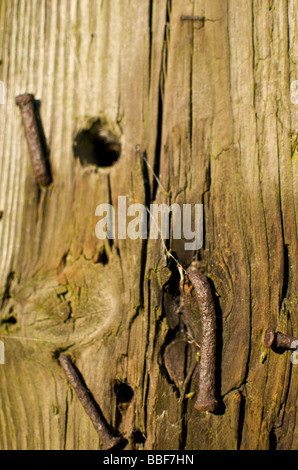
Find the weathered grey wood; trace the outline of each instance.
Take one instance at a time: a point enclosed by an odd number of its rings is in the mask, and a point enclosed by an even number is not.
[[[298,337],[297,298],[297,188],[298,106],[291,102],[290,84],[298,78],[297,1],[179,0],[2,0],[0,7],[0,78],[7,88],[7,101],[0,108],[0,237],[1,340],[5,342],[5,365],[0,365],[0,449],[97,449],[100,445],[95,430],[69,386],[56,359],[57,351],[68,349],[110,424],[128,440],[127,449],[297,449],[297,366],[291,364],[289,351],[281,355],[263,350],[263,335],[269,324]],[[204,246],[195,257],[212,282],[218,297],[220,371],[218,375],[222,403],[217,414],[200,413],[193,408],[198,382],[198,368],[193,372],[183,402],[166,372],[162,352],[173,334],[163,299],[171,271],[161,240],[114,240],[114,244],[98,240],[95,235],[95,209],[98,204],[111,201],[116,209],[118,195],[126,195],[129,203],[204,203]],[[32,92],[40,102],[40,113],[49,151],[54,183],[47,189],[36,188],[15,95]],[[76,133],[99,116],[121,137],[122,155],[110,173],[83,166],[74,158],[73,145]],[[169,247],[186,268],[195,254],[184,250],[183,241],[171,240]],[[134,393],[126,403],[118,384],[127,384]],[[205,16],[205,22],[180,20],[181,15]],[[158,170],[159,186],[150,168]],[[193,315],[200,317],[193,304]]]

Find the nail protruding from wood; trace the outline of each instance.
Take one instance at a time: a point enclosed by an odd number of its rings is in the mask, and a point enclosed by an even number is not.
[[[93,396],[86,386],[83,380],[80,376],[76,368],[73,364],[69,355],[64,353],[59,356],[59,362],[62,367],[69,382],[88,415],[102,442],[103,446],[103,450],[108,450],[114,448],[123,441],[122,436],[115,437],[110,430],[108,425],[102,413]]]
[[[264,338],[264,347],[267,348],[281,347],[287,349],[295,350],[298,349],[298,338],[293,337],[288,335],[286,335],[280,332],[276,332],[273,327],[270,327],[266,330]]]
[[[214,412],[218,405],[215,395],[216,350],[216,315],[213,297],[207,277],[203,273],[196,270],[187,269],[185,280],[183,278],[183,270],[179,267],[182,282],[189,282],[195,293],[196,299],[199,307],[201,318],[202,337],[200,347],[199,387],[196,401],[194,406],[196,410]]]
[[[31,162],[36,182],[41,186],[47,186],[51,184],[52,180],[48,166],[41,134],[36,111],[34,95],[30,94],[24,94],[16,97],[15,101],[21,110],[23,125],[30,155]]]

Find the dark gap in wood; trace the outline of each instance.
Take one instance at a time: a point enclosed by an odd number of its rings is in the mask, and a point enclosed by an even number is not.
[[[179,285],[180,281],[180,275],[176,264],[172,258],[170,258],[168,263],[168,267],[171,271],[171,275],[167,283],[165,284],[162,295],[162,305],[163,313],[166,318],[168,324],[171,329],[174,329],[179,326],[180,321],[179,317],[180,299]]]
[[[57,274],[61,273],[66,266],[67,262],[67,258],[69,253],[69,250],[67,250],[62,256],[57,268]],[[67,288],[66,291],[65,293],[67,293]]]
[[[36,216],[35,221],[37,225],[38,223],[39,217],[40,215],[39,210],[40,212],[40,207],[41,197],[42,191],[39,185],[37,183],[35,187],[36,201]]]
[[[281,305],[283,301],[287,296],[288,289],[289,283],[289,256],[288,247],[284,242],[284,264],[283,281],[281,299]]]
[[[66,449],[67,437],[68,421],[69,415],[69,411],[67,395],[65,397],[65,415],[64,430],[64,437],[63,446],[64,450]],[[60,356],[57,356],[57,360],[58,358]]]
[[[112,167],[119,159],[121,152],[121,145],[118,138],[109,130],[102,126],[101,121],[99,120],[93,123],[89,129],[84,129],[77,134],[74,140],[73,149],[75,158],[78,158],[82,166],[92,165],[103,168]]]
[[[15,325],[17,322],[16,316],[12,315],[6,318],[1,320],[0,324],[3,325],[8,324]]]
[[[159,94],[158,101],[158,110],[157,133],[155,153],[155,156],[153,168],[154,174],[158,177],[159,177],[160,169],[161,147],[162,139],[162,133],[163,113],[163,109],[162,94],[161,87],[164,85],[160,84]],[[158,191],[158,182],[154,177],[152,187],[152,201],[154,201],[156,197],[157,189]],[[162,70],[161,73],[162,75]]]
[[[150,218],[148,213],[147,216],[147,237],[142,240],[141,255],[140,283],[140,302],[142,306],[144,303],[144,284],[146,267],[147,257],[147,249],[150,230]],[[141,162],[143,178],[145,197],[145,205],[149,210],[151,201],[151,192],[149,174],[148,175],[147,157],[146,150],[143,154],[144,158],[141,159]]]
[[[59,356],[63,353],[67,352],[68,350],[72,345],[72,344],[70,345],[65,347],[61,347],[56,349],[52,352],[52,357],[54,360],[58,360]]]
[[[124,381],[116,380],[114,383],[114,392],[116,396],[115,420],[115,425],[117,429],[119,429],[123,419],[123,415],[128,405],[131,401],[133,399],[134,393],[133,389]]]
[[[183,401],[182,408],[182,414],[181,431],[179,447],[179,450],[183,451],[184,450],[185,450],[187,438],[188,421],[187,418],[187,408],[188,400],[184,399]],[[190,381],[188,382],[187,389],[190,385]]]
[[[12,283],[15,277],[15,273],[11,271],[8,275],[6,279],[6,281],[4,289],[4,293],[3,293],[1,302],[0,309],[2,309],[11,297],[11,296],[10,292]]]
[[[277,438],[274,426],[270,431],[269,436],[269,450],[276,450],[277,448]]]
[[[149,23],[148,27],[149,31],[149,91],[151,87],[151,73],[152,63],[151,65],[152,57],[152,38],[153,34],[152,30],[153,22],[153,0],[150,0],[149,5]]]
[[[41,102],[40,100],[35,100],[34,103],[35,112],[36,118],[39,134],[45,157],[45,164],[49,177],[51,183],[53,179],[52,177],[52,173],[50,163],[50,150],[48,144],[47,146],[47,142],[40,114]]]
[[[238,435],[237,450],[240,450],[242,440],[243,430],[245,419],[245,412],[246,400],[243,394],[239,390],[240,394],[240,406],[239,411],[238,430]]]
[[[132,435],[132,439],[133,439],[135,444],[143,445],[146,441],[146,437],[143,432],[139,429],[137,429],[133,431]]]
[[[162,140],[163,114],[163,98],[165,86],[165,78],[166,70],[163,69],[163,53],[165,58],[164,64],[167,64],[168,57],[167,56],[167,48],[168,50],[167,43],[168,25],[170,20],[171,1],[169,0],[167,4],[164,33],[164,44],[162,54],[162,59],[160,71],[159,84],[158,106],[157,127],[157,132],[155,152],[155,156],[153,168],[154,174],[159,178]],[[158,188],[158,182],[155,177],[153,180],[152,195],[152,201],[156,200],[155,199]]]
[[[99,251],[97,258],[95,262],[95,264],[100,264],[104,265],[104,266],[108,264],[109,260],[105,247]]]
[[[109,203],[112,207],[113,205],[112,193],[111,182],[110,175],[107,175],[108,192],[109,198]],[[107,238],[108,242],[111,249],[113,248],[114,242],[113,238]]]
[[[151,198],[150,178],[149,177],[148,166],[146,162],[148,161],[147,152],[145,151],[144,150],[143,155],[144,158],[141,159],[143,178],[144,182],[145,198],[145,204],[148,209],[150,208]],[[148,225],[148,233],[149,231],[149,223]],[[150,221],[150,217],[148,217],[149,222]]]
[[[215,384],[215,394],[218,401],[218,406],[213,414],[218,415],[222,415],[225,411],[225,407],[223,402],[221,398],[221,384],[222,376],[221,378],[222,362],[223,334],[223,327],[222,323],[223,313],[220,304],[220,297],[216,293],[216,289],[212,280],[208,278],[214,303],[216,318],[216,361]]]
[[[117,402],[117,406],[124,403],[129,403],[132,399],[134,395],[134,392],[132,388],[125,382],[120,381],[116,381],[114,385],[114,389],[116,396]]]
[[[192,159],[192,148],[193,128],[193,65],[194,43],[194,29],[192,24],[191,23],[192,33],[192,48],[190,54],[190,71],[189,102],[189,138],[191,157],[191,161]]]
[[[209,206],[205,203],[209,196],[210,189],[211,185],[211,161],[209,157],[208,167],[206,169],[205,181],[204,186],[204,190],[202,195],[203,213],[203,243],[202,250],[203,252],[206,248],[206,238],[207,240],[206,231],[206,214],[205,216],[206,211],[205,207]]]

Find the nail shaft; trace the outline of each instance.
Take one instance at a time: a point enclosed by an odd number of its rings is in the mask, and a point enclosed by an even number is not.
[[[61,354],[59,357],[59,362],[62,367],[69,382],[92,422],[103,444],[103,449],[106,450],[111,449],[121,442],[122,438],[120,437],[114,437],[108,427],[108,425],[100,409],[95,401],[93,396],[84,383],[79,375],[70,358],[67,354]]]
[[[210,286],[206,276],[202,272],[187,270],[187,276],[194,290],[200,311],[201,319],[202,337],[200,347],[200,361],[199,388],[197,398],[194,407],[198,410],[214,412],[218,404],[215,396],[215,383],[216,361],[216,315],[213,298]]]
[[[16,96],[15,102],[20,107],[27,142],[32,166],[36,182],[42,186],[48,186],[52,181],[50,176],[45,154],[36,112],[34,95],[30,94]]]

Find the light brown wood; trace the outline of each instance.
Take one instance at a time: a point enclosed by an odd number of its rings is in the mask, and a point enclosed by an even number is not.
[[[297,298],[297,218],[298,106],[291,102],[290,84],[298,78],[297,1],[221,0],[97,0],[2,0],[0,7],[0,78],[7,90],[6,104],[0,105],[0,245],[1,340],[5,343],[5,365],[0,365],[0,449],[97,449],[100,444],[95,430],[69,386],[55,358],[59,350],[69,350],[109,423],[128,440],[126,449],[297,449],[297,366],[291,364],[290,351],[280,355],[263,348],[263,334],[269,325],[298,337]],[[218,299],[219,362],[218,375],[221,408],[217,414],[197,412],[193,406],[198,383],[197,366],[184,392],[190,394],[183,401],[166,371],[163,354],[179,327],[170,321],[175,296],[169,287],[171,265],[160,240],[128,240],[100,241],[95,237],[95,210],[98,204],[112,202],[117,210],[117,197],[126,194],[129,203],[204,203],[204,247],[196,254],[184,250],[184,241],[170,240],[169,247],[179,262],[186,268],[195,256],[212,283]],[[49,188],[39,190],[35,183],[15,95],[32,92],[40,103],[40,114],[47,142],[54,183]],[[78,132],[98,119],[121,138],[121,157],[110,172],[83,165],[74,156],[73,141]],[[205,21],[181,21],[181,15],[205,16]],[[151,169],[157,173],[158,185]]]

